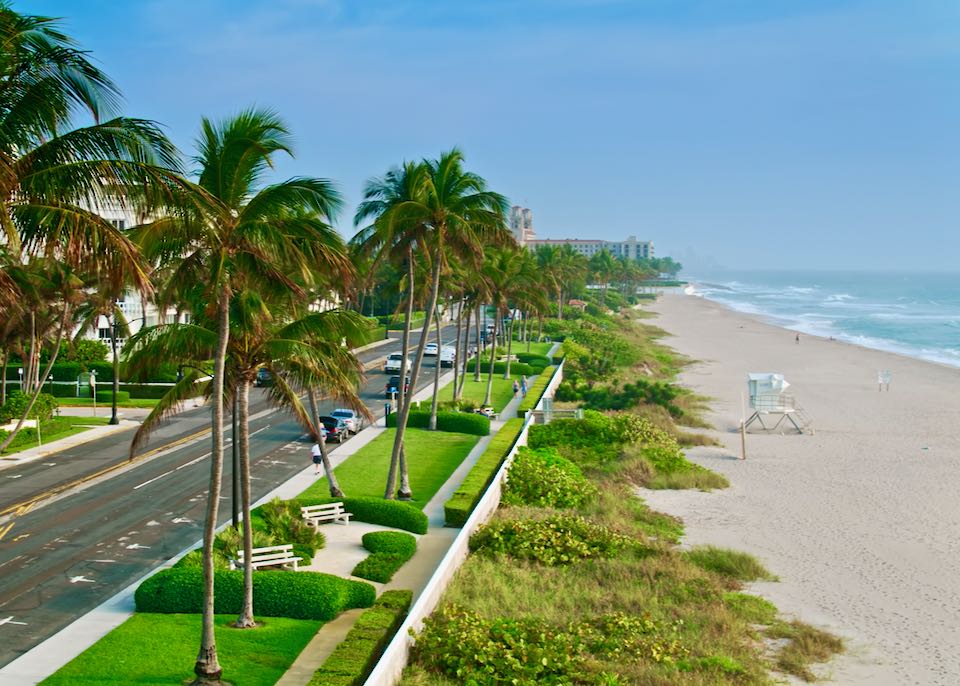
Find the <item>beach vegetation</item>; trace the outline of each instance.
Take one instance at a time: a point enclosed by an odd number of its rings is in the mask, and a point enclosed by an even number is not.
[[[769,572],[754,556],[738,551],[712,546],[697,546],[686,552],[686,557],[694,564],[703,569],[740,582],[747,582],[760,580],[769,581],[775,581],[776,577]]]
[[[596,496],[596,489],[586,479],[577,465],[559,454],[556,450],[549,448],[534,450],[521,447],[510,466],[506,483],[503,489],[501,503],[509,505],[527,505],[541,507],[566,508],[578,508]]]

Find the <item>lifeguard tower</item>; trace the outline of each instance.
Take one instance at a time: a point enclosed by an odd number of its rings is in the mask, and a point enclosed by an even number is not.
[[[784,392],[790,385],[780,373],[749,373],[748,378],[749,403],[753,413],[744,424],[744,430],[756,421],[765,430],[776,430],[788,421],[800,434],[804,432],[803,426],[808,423],[802,409],[798,407],[794,397]],[[770,426],[764,421],[765,416],[770,422],[775,417],[777,421]]]

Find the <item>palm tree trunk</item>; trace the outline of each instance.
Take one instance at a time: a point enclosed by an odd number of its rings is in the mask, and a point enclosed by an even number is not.
[[[491,404],[493,379],[495,362],[495,354],[497,338],[497,332],[498,328],[495,323],[493,332],[492,341],[490,352],[490,358],[489,371],[485,399],[483,405],[487,406]],[[499,308],[495,308],[496,317],[500,318],[500,312]]]
[[[480,309],[482,305],[478,304],[475,310],[476,334],[476,351],[474,375],[474,382],[480,382],[481,372],[480,373],[481,359],[481,326]]]
[[[436,337],[437,349],[437,356],[434,377],[434,384],[432,397],[431,410],[428,427],[430,431],[436,431],[438,406],[438,401],[439,385],[441,374],[441,360],[442,342],[441,331],[442,327],[440,319],[439,302],[435,309],[435,316],[437,323]]]
[[[2,379],[0,379],[0,406],[5,404],[7,396],[7,373],[9,357],[8,349],[4,348],[2,355],[3,360],[2,365]]]
[[[308,388],[308,396],[316,439],[321,452],[321,457],[323,466],[328,483],[331,497],[342,498],[344,494],[339,485],[330,462],[325,439],[321,430],[320,425],[317,393],[314,387]]]
[[[15,427],[0,445],[0,453],[6,450],[21,429],[42,390],[42,385],[48,378],[58,355],[66,329],[70,311],[69,305],[64,302],[57,335],[51,355],[41,377],[33,391],[27,405]],[[38,417],[37,421],[39,426],[40,419]],[[39,363],[35,366],[39,369]]]
[[[210,475],[203,543],[203,586],[204,596],[201,643],[194,669],[197,679],[193,682],[193,686],[212,685],[219,684],[222,668],[218,660],[215,635],[214,598],[214,584],[215,574],[213,546],[217,522],[222,481],[224,419],[224,375],[229,337],[229,291],[227,285],[222,285],[218,297],[218,311],[219,319],[218,342],[214,363],[211,432],[212,442]]]
[[[233,626],[240,628],[252,628],[256,626],[253,608],[253,535],[251,523],[251,494],[249,436],[249,382],[241,378],[235,390],[238,400],[238,435],[234,436],[234,440],[238,441],[241,500],[243,527],[244,573],[243,588],[243,603],[240,615]]]
[[[510,379],[510,367],[511,361],[510,357],[511,355],[514,321],[512,316],[509,329],[506,335],[507,339],[507,354],[505,366],[504,379]]]
[[[423,331],[420,337],[413,363],[410,381],[410,392],[404,400],[398,420],[393,452],[399,456],[402,445],[414,393],[424,353],[427,337],[438,299],[441,265],[440,254],[434,258],[431,290],[425,312],[425,319]],[[398,496],[400,500],[412,499],[412,492],[409,487],[409,479],[406,469],[406,459],[400,466],[401,487]],[[408,485],[404,489],[404,481]],[[440,245],[436,249],[440,252]]]
[[[561,287],[558,291],[558,320],[563,320],[563,291]]]
[[[408,298],[403,332],[401,353],[402,355],[396,412],[399,420],[406,395],[404,391],[407,369],[407,361],[409,350],[410,329],[414,303],[414,284],[415,276],[412,247],[408,247],[407,254],[407,266]],[[400,467],[400,451],[398,447],[401,443],[397,441],[396,436],[391,454],[391,458],[384,498],[393,500],[396,489],[397,481],[397,472]],[[397,435],[401,434],[398,420]]]
[[[461,398],[462,384],[466,374],[465,365],[461,366],[465,360],[469,338],[469,330],[470,326],[469,309],[467,309],[466,320],[466,329],[464,335],[461,340],[461,333],[464,329],[464,308],[466,305],[466,300],[461,300],[459,307],[458,312],[454,366],[454,379],[453,383],[454,395],[453,399],[458,402]]]

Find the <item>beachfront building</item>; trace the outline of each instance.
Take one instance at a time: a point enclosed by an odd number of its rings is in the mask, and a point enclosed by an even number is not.
[[[533,228],[532,211],[528,208],[524,208],[516,205],[511,208],[509,220],[510,229],[515,239],[520,246],[525,245],[535,239],[535,233]]]
[[[654,247],[652,241],[640,241],[634,236],[629,236],[626,240],[620,241],[573,239],[535,239],[524,242],[526,246],[532,249],[542,245],[547,245],[559,247],[568,246],[578,253],[589,258],[596,254],[606,250],[616,257],[624,257],[631,260],[650,259],[654,257]]]

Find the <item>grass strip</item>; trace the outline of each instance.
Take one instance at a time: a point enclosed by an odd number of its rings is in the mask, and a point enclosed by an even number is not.
[[[131,408],[152,409],[157,403],[159,399],[137,399],[131,398],[117,404],[118,408]],[[92,398],[57,398],[61,407],[92,407],[94,403]],[[107,404],[98,400],[96,404],[98,410],[103,408],[109,413],[111,404],[108,400]]]
[[[40,436],[43,445],[87,431],[96,426],[107,425],[109,417],[87,417],[59,416],[41,423]],[[25,427],[19,432],[10,445],[3,454],[15,453],[38,446],[36,427]],[[0,430],[0,440],[10,432]]]
[[[421,509],[425,506],[466,457],[479,440],[478,436],[446,432],[433,432],[421,429],[408,428],[405,435],[405,445],[410,481],[414,496],[412,504]],[[395,433],[395,429],[388,429],[344,461],[335,471],[342,490],[350,497],[383,497]],[[297,497],[299,501],[322,500],[330,496],[326,477],[322,477]]]
[[[513,374],[511,379],[503,379],[501,374],[494,374],[490,403],[496,412],[500,412],[514,397],[513,388],[514,378],[519,382],[519,376]],[[488,374],[482,374],[479,382],[475,381],[472,373],[468,372],[462,388],[462,400],[478,405],[483,405],[486,398],[486,394]],[[450,391],[444,396],[449,400],[453,400],[453,390],[451,385]]]
[[[189,682],[193,679],[192,669],[201,633],[201,616],[197,614],[161,614],[137,613],[41,683],[47,686],[76,686],[86,684],[102,686],[136,684],[142,686],[164,686]],[[216,620],[216,636],[219,659],[223,667],[225,679],[236,686],[257,686],[276,683],[323,624],[319,621],[267,618],[256,629],[236,629],[229,626],[236,620],[236,615],[217,615]]]
[[[500,466],[512,448],[523,426],[523,419],[516,418],[507,421],[497,434],[492,439],[487,448],[469,472],[460,486],[445,504],[445,525],[449,527],[462,527],[478,501],[492,480]]]

